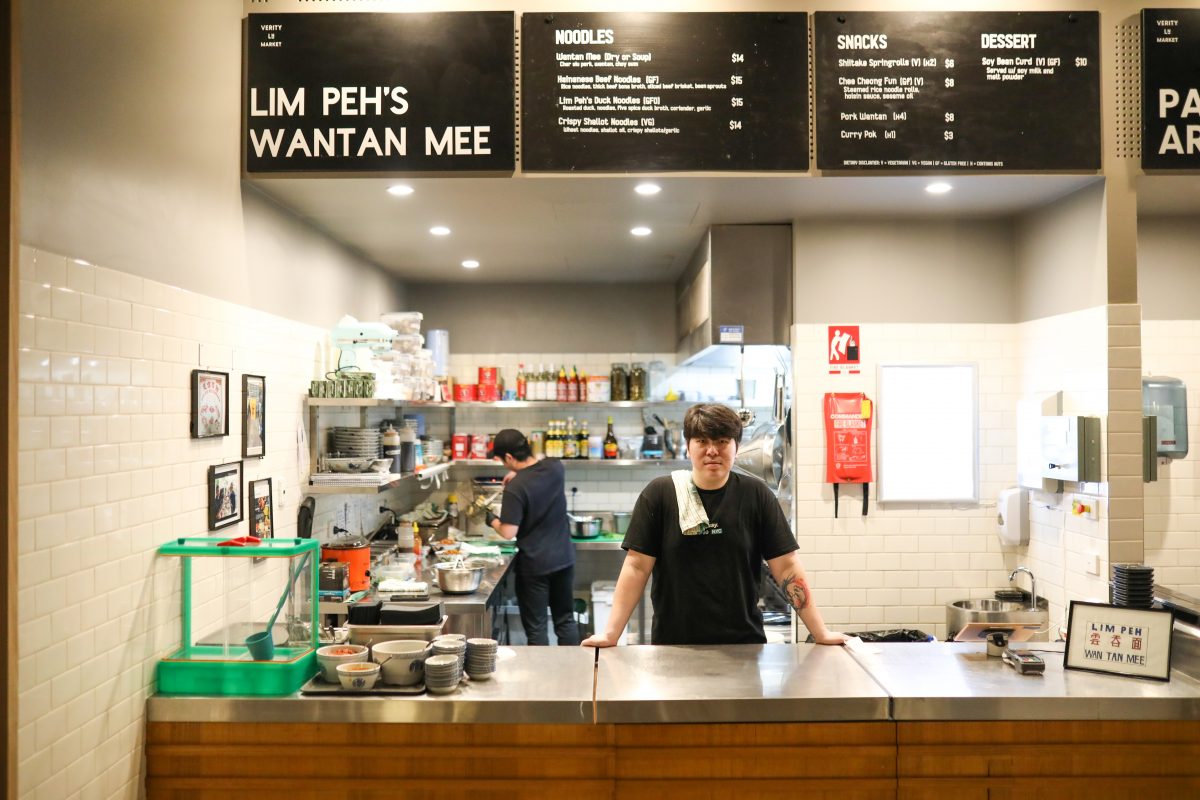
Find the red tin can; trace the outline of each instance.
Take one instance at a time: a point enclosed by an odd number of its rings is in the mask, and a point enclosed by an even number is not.
[[[497,384],[497,368],[494,366],[482,366],[478,368],[478,381],[479,385],[491,385],[493,386]]]
[[[497,402],[500,398],[500,394],[498,385],[494,384],[479,383],[477,390],[478,400],[481,402]]]
[[[454,434],[452,438],[452,459],[459,460],[469,458],[470,444],[470,437],[466,434]]]
[[[473,402],[478,400],[477,384],[460,384],[454,385],[454,400],[457,402]]]
[[[471,436],[470,458],[474,459],[485,460],[490,457],[490,444],[488,436],[484,434],[475,434]]]

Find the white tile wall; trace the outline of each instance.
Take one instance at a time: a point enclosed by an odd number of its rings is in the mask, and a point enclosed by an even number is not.
[[[996,589],[1008,586],[1008,573],[1019,564],[1029,565],[1037,577],[1039,594],[1050,598],[1055,623],[1066,598],[1090,596],[1098,583],[1083,576],[1083,564],[1067,565],[1072,548],[1094,550],[1108,557],[1103,512],[1099,523],[1064,513],[1062,496],[1037,497],[1031,503],[1031,545],[1027,548],[1002,547],[994,534],[997,494],[1016,483],[1016,405],[1023,393],[1063,389],[1074,412],[1104,415],[1106,407],[1106,316],[1103,308],[1016,325],[996,324],[876,324],[860,326],[864,369],[860,375],[829,376],[825,361],[827,325],[795,325],[794,369],[797,418],[796,531],[801,553],[827,623],[848,631],[900,627],[918,628],[943,639],[945,635],[945,603],[959,599],[991,596]],[[843,486],[838,519],[834,519],[832,488],[823,482],[825,453],[821,401],[824,393],[862,391],[877,401],[875,375],[877,364],[903,361],[926,363],[971,362],[978,364],[981,484],[979,505],[917,504],[878,504],[871,498],[867,517],[862,517],[859,488]],[[1066,342],[1063,348],[1046,348],[1045,342]],[[1104,486],[1091,488],[1102,495]]]
[[[1200,320],[1145,320],[1142,324],[1143,373],[1151,375],[1164,375],[1183,379],[1188,389],[1188,418],[1189,456],[1179,460],[1159,459],[1159,481],[1145,485],[1145,562],[1154,567],[1157,581],[1193,595],[1200,595],[1200,473],[1195,466],[1200,440]]]
[[[1107,484],[1065,485],[1065,494],[1030,493],[1030,544],[1016,549],[1010,557],[1011,566],[1027,565],[1037,577],[1039,593],[1050,601],[1052,635],[1064,621],[1065,609],[1070,599],[1089,599],[1107,602],[1106,580],[1108,559],[1108,530]],[[1108,319],[1105,306],[1036,320],[1017,325],[1020,395],[1027,396],[1063,391],[1063,413],[1101,417],[1103,443],[1107,441],[1108,381],[1107,373]],[[1073,492],[1081,492],[1097,501],[1100,519],[1092,520],[1071,513]],[[1093,554],[1099,558],[1099,576],[1086,573],[1088,557]],[[1105,462],[1107,446],[1102,444],[1102,469]],[[1021,576],[1021,588],[1027,588]]]
[[[295,506],[301,495],[297,434],[303,420],[301,397],[320,370],[327,331],[23,246],[20,263],[19,609],[19,789],[21,798],[136,797],[141,794],[143,711],[159,657],[179,643],[179,565],[156,556],[157,546],[177,536],[208,536],[204,486],[209,465],[240,459],[240,374],[267,375],[268,449],[265,459],[245,461],[244,478],[273,477],[277,536],[295,535]],[[229,437],[202,441],[189,439],[189,376],[196,366],[231,372],[231,421]],[[220,598],[219,579],[196,587]],[[248,522],[213,535],[244,534]],[[220,615],[209,603],[210,623]]]

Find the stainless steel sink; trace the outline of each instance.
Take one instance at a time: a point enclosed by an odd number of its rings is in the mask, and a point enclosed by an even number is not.
[[[951,604],[954,608],[970,612],[985,612],[990,614],[999,612],[1008,613],[1024,610],[1026,606],[1021,603],[991,599],[957,600]]]
[[[1028,609],[1027,604],[993,599],[968,599],[951,602],[946,605],[947,636],[952,639],[966,624],[974,622],[984,622],[1001,626],[1005,624],[1037,624],[1040,632],[1032,638],[1036,641],[1049,641],[1048,625],[1049,613],[1047,601],[1039,597],[1037,610]]]

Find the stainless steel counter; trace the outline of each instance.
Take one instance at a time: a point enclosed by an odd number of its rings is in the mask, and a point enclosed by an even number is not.
[[[1200,719],[1200,683],[1175,670],[1167,683],[1063,669],[1062,644],[1038,642],[1026,649],[1055,651],[1038,653],[1047,664],[1043,675],[1020,675],[999,658],[987,656],[985,643],[874,644],[852,654],[855,660],[873,676],[892,698],[892,718],[896,720],[1083,720],[1092,719],[1161,720]]]
[[[489,562],[483,573],[479,587],[473,594],[447,594],[442,592],[438,586],[434,565],[437,561],[429,559],[424,560],[417,580],[428,582],[430,589],[430,599],[441,602],[447,616],[482,614],[491,600],[495,588],[503,579],[512,563],[512,556],[501,556],[485,559]]]
[[[601,650],[598,681],[598,721],[612,723],[672,723],[888,720],[888,696],[839,646],[769,644],[689,647],[665,646],[630,646]]]
[[[1168,684],[1063,669],[1059,653],[1042,653],[1047,668],[1042,676],[1022,676],[996,658],[986,657],[984,644],[874,644],[859,653],[836,647],[780,644],[695,647],[631,646],[602,650],[598,672],[596,720],[603,723],[695,723],[796,721],[1069,720],[1108,719],[1147,720],[1200,720],[1200,682],[1176,671]],[[449,696],[228,698],[154,696],[148,703],[151,721],[312,722],[499,722],[592,723],[593,649],[514,647],[491,681],[469,683]],[[1039,643],[1038,649],[1061,650],[1062,645]]]
[[[152,722],[355,722],[394,723],[467,722],[482,723],[592,723],[593,651],[576,647],[502,648],[514,655],[498,662],[496,673],[487,681],[471,681],[450,695],[383,696],[305,696],[298,693],[286,697],[268,698],[236,697],[171,697],[156,695],[148,699],[148,719]]]

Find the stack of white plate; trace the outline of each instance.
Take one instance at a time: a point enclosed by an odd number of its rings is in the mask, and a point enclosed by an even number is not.
[[[427,691],[436,694],[444,694],[454,691],[461,681],[462,673],[457,655],[440,654],[428,657],[425,662],[425,684]]]
[[[488,678],[496,669],[498,643],[494,639],[484,638],[469,638],[467,642],[465,668],[468,675],[475,680],[483,680]]]
[[[454,655],[460,671],[464,668],[465,660],[466,644],[465,640],[437,637],[432,642],[432,651],[434,655]]]
[[[334,427],[331,433],[331,450],[339,453],[342,457],[361,458],[369,458],[373,459],[379,457],[381,437],[380,430],[372,428],[362,428]]]

